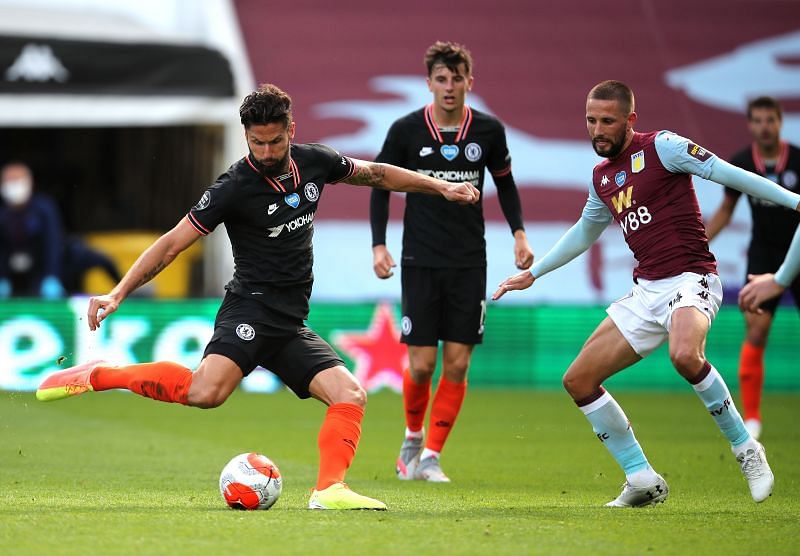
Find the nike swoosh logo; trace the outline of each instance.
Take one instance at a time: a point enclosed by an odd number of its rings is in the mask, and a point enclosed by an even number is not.
[[[272,215],[278,208],[278,205],[276,204],[271,204],[268,208],[268,215]]]
[[[421,157],[425,157],[430,155],[434,152],[432,148],[430,147],[424,147],[420,150],[419,155]]]

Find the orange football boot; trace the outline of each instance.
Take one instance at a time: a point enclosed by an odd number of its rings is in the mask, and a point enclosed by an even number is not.
[[[97,366],[106,362],[99,360],[95,360],[90,362],[68,368],[64,370],[55,372],[48,376],[41,384],[36,392],[36,399],[40,401],[55,401],[68,397],[82,394],[88,391],[93,391],[90,379],[92,373]]]

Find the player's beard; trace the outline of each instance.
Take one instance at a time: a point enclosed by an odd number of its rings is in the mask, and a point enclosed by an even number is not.
[[[268,177],[277,177],[286,173],[289,171],[289,161],[290,149],[287,149],[285,156],[277,162],[270,160],[271,164],[264,164],[264,162],[258,160],[251,154],[251,158],[261,173]]]
[[[600,136],[592,138],[592,144],[593,148],[598,155],[605,158],[614,158],[622,152],[625,142],[627,132],[624,128],[620,135],[616,137]],[[596,144],[600,139],[610,144],[606,151],[599,150]]]

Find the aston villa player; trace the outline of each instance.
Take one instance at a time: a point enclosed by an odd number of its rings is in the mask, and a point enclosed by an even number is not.
[[[482,204],[451,206],[432,197],[412,193],[406,195],[402,255],[402,341],[408,345],[410,368],[404,371],[403,389],[406,429],[396,467],[399,479],[449,482],[439,463],[441,452],[456,420],[466,393],[467,374],[474,345],[482,342],[486,307],[486,258]],[[432,103],[397,120],[391,127],[376,161],[392,164],[452,182],[468,181],[482,191],[486,168],[492,173],[500,203],[514,238],[514,260],[519,269],[528,269],[534,259],[524,229],[519,197],[511,171],[511,162],[503,126],[496,118],[466,105],[466,97],[473,84],[471,55],[461,44],[437,42],[428,49],[425,56],[428,86],[433,95]],[[382,279],[392,276],[395,263],[387,248],[385,239],[389,210],[389,191],[372,191],[370,216],[372,228],[374,271]],[[431,378],[436,369],[439,341],[442,341],[442,374],[432,403],[428,435],[425,439],[423,426],[431,392]]]
[[[752,498],[760,503],[770,495],[775,481],[762,445],[748,432],[722,377],[704,357],[705,338],[722,301],[722,288],[707,241],[691,176],[696,175],[794,210],[800,210],[800,197],[764,178],[731,165],[700,146],[670,131],[639,133],[632,129],[637,120],[632,90],[620,81],[604,81],[589,91],[586,107],[586,125],[596,153],[608,159],[595,167],[587,201],[580,219],[532,269],[503,281],[492,298],[498,299],[508,291],[529,288],[534,281],[586,251],[612,220],[618,224],[637,262],[632,292],[607,308],[608,316],[595,330],[563,377],[564,386],[593,426],[594,432],[627,475],[622,493],[607,506],[638,507],[665,501],[669,492],[666,481],[653,470],[636,439],[627,416],[602,384],[609,377],[641,360],[667,340],[673,366],[691,385],[729,443],[747,481]]]

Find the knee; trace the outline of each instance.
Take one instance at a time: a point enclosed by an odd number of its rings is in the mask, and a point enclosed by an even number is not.
[[[218,407],[224,403],[228,396],[225,392],[218,388],[208,387],[194,389],[190,388],[188,399],[188,403],[189,405],[203,409],[209,409]]]
[[[415,382],[425,382],[431,379],[434,373],[436,364],[434,360],[433,364],[427,360],[419,359],[410,361],[410,373]]]
[[[690,379],[695,377],[702,368],[705,359],[702,353],[695,349],[691,348],[680,348],[670,350],[670,358],[673,365],[678,372],[683,376]]]
[[[562,378],[562,384],[564,388],[570,395],[573,399],[580,399],[588,396],[591,393],[586,392],[587,388],[586,381],[582,379],[576,374],[572,373],[568,370]]]
[[[756,347],[765,347],[767,342],[768,334],[769,330],[762,327],[750,327],[747,331],[747,335],[746,335],[748,343]]]
[[[348,388],[341,393],[333,403],[347,403],[357,405],[363,408],[367,405],[367,392],[359,385],[355,385],[349,388]]]
[[[465,381],[469,366],[469,357],[461,358],[453,360],[445,361],[443,365],[443,373],[447,381],[459,383]]]

